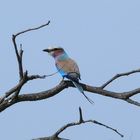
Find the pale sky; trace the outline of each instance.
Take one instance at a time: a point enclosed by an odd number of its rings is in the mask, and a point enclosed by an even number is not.
[[[17,40],[18,44],[22,43],[24,51],[24,68],[28,70],[30,74],[38,74],[42,75],[46,74],[50,74],[56,71],[53,58],[41,51],[52,45],[64,47],[69,56],[76,60],[79,66],[81,73],[82,82],[94,86],[100,86],[117,73],[126,72],[140,67],[140,54],[139,56],[140,48],[140,0],[64,0],[35,0],[26,0],[22,1],[14,0],[10,1],[6,0],[1,0],[0,5],[0,15],[1,19],[0,24],[0,49],[1,47],[0,55],[1,57],[0,62],[1,66],[0,79],[0,91],[2,96],[6,91],[15,85],[18,81],[18,68],[11,38],[11,35],[28,28],[38,26],[45,23],[49,20],[51,21],[50,25],[42,29],[22,35]],[[139,129],[140,130],[139,120],[140,114],[140,108],[122,101],[86,92],[86,95],[90,97],[95,103],[93,106],[87,102],[83,96],[74,88],[67,88],[59,94],[51,98],[42,101],[32,102],[24,102],[16,104],[7,109],[0,114],[0,140],[28,140],[39,137],[51,135],[64,124],[78,120],[78,109],[80,105],[83,110],[83,115],[85,119],[94,119],[110,126],[120,131],[126,137],[122,138],[112,131],[97,125],[86,124],[68,129],[59,136],[73,140],[89,140],[93,139],[104,140],[138,140],[140,137]],[[135,74],[128,77],[121,78],[115,81],[106,88],[107,90],[123,92],[124,91],[128,91],[140,87],[140,74]],[[22,90],[21,94],[26,92],[29,93],[46,90],[57,85],[61,81],[62,77],[58,74],[52,77],[49,77],[44,80],[36,80],[29,83]],[[134,98],[140,102],[140,96],[138,95]]]

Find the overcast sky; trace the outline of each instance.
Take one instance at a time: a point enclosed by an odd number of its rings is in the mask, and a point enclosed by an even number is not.
[[[95,86],[100,86],[106,81],[117,73],[126,72],[140,67],[140,0],[58,0],[26,0],[22,1],[14,0],[10,1],[6,0],[0,0],[0,49],[1,47],[0,55],[1,57],[0,62],[1,66],[0,75],[0,92],[2,96],[6,91],[15,85],[18,81],[18,69],[15,55],[11,39],[11,35],[28,28],[38,26],[45,23],[49,20],[51,21],[50,25],[42,29],[22,35],[16,40],[18,44],[22,43],[24,51],[24,69],[28,70],[30,74],[38,74],[42,75],[46,74],[50,74],[56,71],[53,58],[52,58],[41,50],[52,45],[64,47],[69,56],[76,60],[80,68],[82,81],[84,83]],[[93,106],[87,102],[85,98],[76,89],[68,88],[63,91],[59,94],[51,98],[42,101],[32,102],[25,102],[14,105],[4,111],[0,115],[0,140],[28,140],[39,137],[51,135],[59,128],[63,125],[72,121],[77,121],[79,116],[78,111],[78,107],[81,106],[83,110],[83,115],[85,119],[94,119],[117,129],[126,136],[122,138],[112,131],[97,125],[86,124],[68,129],[59,136],[73,140],[89,140],[93,139],[104,140],[138,140],[140,137],[140,127],[139,123],[140,117],[140,108],[122,101],[86,92],[86,95],[90,97],[95,103]],[[21,93],[31,93],[46,90],[57,85],[61,81],[62,77],[58,74],[52,77],[49,77],[44,80],[36,80],[29,83],[24,87]],[[127,91],[140,87],[140,74],[135,74],[131,76],[121,78],[115,81],[106,88],[108,90],[120,92]],[[140,102],[140,96],[136,95],[135,99]]]

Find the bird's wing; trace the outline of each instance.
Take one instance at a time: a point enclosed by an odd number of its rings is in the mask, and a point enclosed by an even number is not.
[[[56,62],[56,66],[57,68],[60,72],[62,75],[62,73],[66,75],[70,73],[77,73],[80,77],[80,72],[78,66],[75,61],[71,59],[66,59],[68,60],[59,60]]]

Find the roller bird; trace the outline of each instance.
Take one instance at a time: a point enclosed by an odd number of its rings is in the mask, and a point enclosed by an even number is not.
[[[66,78],[73,82],[74,86],[83,94],[88,101],[92,104],[94,103],[91,99],[86,96],[82,87],[80,83],[79,82],[80,79],[81,81],[79,68],[77,64],[74,60],[70,58],[63,48],[59,47],[53,47],[45,49],[42,51],[47,52],[53,57],[55,61],[55,65],[58,71],[61,75],[64,78],[62,79]]]

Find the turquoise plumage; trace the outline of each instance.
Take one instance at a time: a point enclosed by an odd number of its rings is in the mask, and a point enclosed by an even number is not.
[[[92,105],[94,103],[91,99],[86,96],[82,87],[79,82],[80,78],[80,73],[79,68],[77,64],[74,60],[70,58],[64,50],[63,48],[49,48],[47,49],[42,50],[46,52],[47,52],[55,59],[55,63],[56,67],[63,78],[66,78],[72,81],[75,86],[85,97]]]

